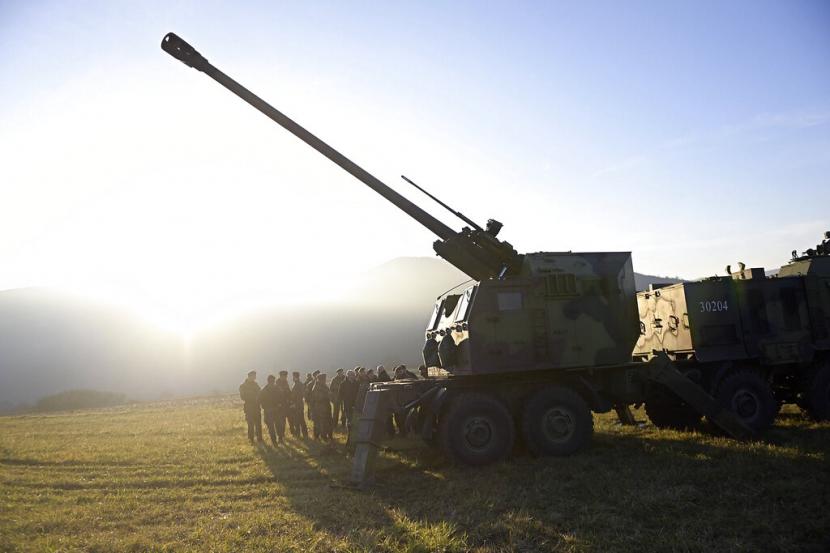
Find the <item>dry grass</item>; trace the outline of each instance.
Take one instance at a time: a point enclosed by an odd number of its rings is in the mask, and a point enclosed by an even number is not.
[[[809,423],[796,410],[787,410],[764,442],[740,443],[705,433],[684,433],[615,426],[611,416],[598,417],[594,445],[586,452],[567,459],[535,459],[520,455],[512,462],[477,470],[450,466],[438,455],[415,441],[398,441],[380,459],[377,486],[367,493],[343,488],[350,466],[341,449],[293,440],[278,450],[250,446],[245,438],[242,410],[232,399],[210,399],[51,415],[0,418],[0,551],[553,551],[830,551],[830,425]]]

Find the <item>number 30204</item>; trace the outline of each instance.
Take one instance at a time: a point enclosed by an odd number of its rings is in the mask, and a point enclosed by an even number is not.
[[[708,301],[699,301],[700,308],[700,312],[717,312],[728,311],[728,305],[727,300],[712,300]]]

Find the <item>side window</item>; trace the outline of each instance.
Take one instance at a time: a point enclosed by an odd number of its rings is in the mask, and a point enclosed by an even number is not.
[[[497,303],[499,311],[503,311],[518,310],[522,309],[522,296],[521,292],[497,292]]]

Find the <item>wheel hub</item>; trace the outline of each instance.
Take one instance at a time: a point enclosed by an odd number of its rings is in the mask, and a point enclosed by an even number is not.
[[[464,438],[467,445],[474,450],[484,450],[490,443],[493,436],[493,428],[492,423],[489,419],[482,417],[472,417],[465,422],[464,429]]]
[[[544,434],[547,439],[553,442],[563,442],[568,440],[574,434],[576,427],[576,418],[573,412],[564,407],[559,406],[548,409],[545,413],[542,420],[542,429]]]
[[[744,419],[750,420],[756,417],[759,412],[761,403],[760,399],[754,391],[744,388],[737,390],[733,396],[731,403],[732,411]]]

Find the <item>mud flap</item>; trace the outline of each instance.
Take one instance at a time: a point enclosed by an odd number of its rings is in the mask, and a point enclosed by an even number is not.
[[[356,425],[352,439],[355,447],[351,477],[351,483],[359,487],[364,487],[371,484],[374,477],[374,465],[376,460],[379,444],[386,432],[384,424],[391,392],[383,389],[377,390],[370,389],[366,394],[364,406]]]
[[[721,429],[734,438],[739,439],[748,439],[754,437],[754,432],[747,426],[732,412],[721,407],[711,395],[693,381],[678,371],[664,352],[656,352],[655,357],[648,363],[652,366],[648,378],[663,385]]]

